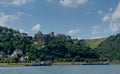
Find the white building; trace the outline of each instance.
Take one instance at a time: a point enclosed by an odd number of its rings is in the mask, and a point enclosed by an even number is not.
[[[12,53],[11,57],[17,56],[16,57],[19,55],[23,55],[23,51],[21,49],[17,49]]]

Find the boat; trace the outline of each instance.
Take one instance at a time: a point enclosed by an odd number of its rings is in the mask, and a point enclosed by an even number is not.
[[[107,60],[107,62],[95,63],[83,63],[80,65],[109,65],[110,64]]]
[[[86,63],[81,65],[110,65],[106,63],[107,64],[101,63]]]

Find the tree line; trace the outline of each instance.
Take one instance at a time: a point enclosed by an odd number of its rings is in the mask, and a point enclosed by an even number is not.
[[[5,54],[10,55],[14,52],[15,49],[21,49],[23,51],[23,55],[27,55],[29,58],[25,61],[30,61],[28,62],[35,61],[43,61],[50,60],[56,62],[71,62],[76,61],[74,62],[91,61],[96,61],[106,59],[120,59],[120,53],[119,55],[120,49],[120,34],[117,34],[119,35],[109,37],[106,41],[102,42],[96,49],[93,49],[87,46],[86,45],[84,42],[85,40],[72,39],[68,36],[62,34],[60,35],[54,36],[54,33],[45,35],[40,33],[36,33],[34,37],[29,36],[25,36],[26,34],[22,36],[22,32],[21,34],[19,31],[4,27],[0,27],[0,51],[4,52]],[[18,57],[19,58],[14,58],[14,60],[19,60],[16,62],[19,62],[20,58]]]

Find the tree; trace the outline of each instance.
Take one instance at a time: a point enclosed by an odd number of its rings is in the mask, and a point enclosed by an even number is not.
[[[17,63],[20,62],[20,58],[16,57],[12,57],[11,62]]]

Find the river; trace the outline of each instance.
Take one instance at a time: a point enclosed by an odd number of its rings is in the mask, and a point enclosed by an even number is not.
[[[36,66],[22,67],[0,67],[0,74],[120,74],[120,65],[60,65],[58,66]]]

